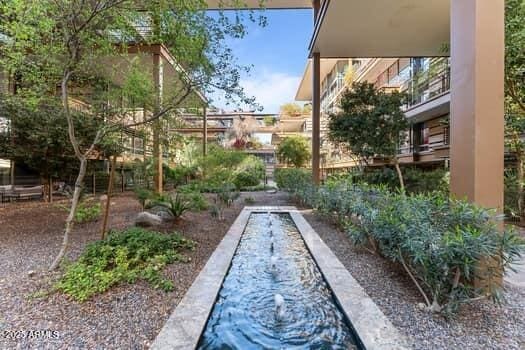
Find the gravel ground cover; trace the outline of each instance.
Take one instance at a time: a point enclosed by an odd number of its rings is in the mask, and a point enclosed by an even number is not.
[[[244,198],[251,197],[255,202],[249,205],[262,205],[266,203],[286,204],[286,196],[282,194],[269,194],[263,192],[245,194],[230,208],[225,211],[225,221],[218,221],[212,218],[208,212],[187,213],[178,225],[162,227],[161,231],[170,232],[176,229],[185,236],[197,242],[197,247],[193,252],[185,254],[191,258],[190,263],[176,263],[167,267],[165,271],[167,276],[174,280],[175,290],[168,293],[151,288],[147,283],[141,282],[131,285],[120,285],[83,303],[76,302],[59,293],[51,294],[48,298],[36,297],[35,293],[49,288],[58,275],[41,272],[49,265],[59,248],[66,213],[55,204],[50,205],[36,202],[7,204],[0,209],[0,303],[0,349],[145,349],[153,340],[173,310],[202,268],[245,204]],[[132,194],[115,197],[111,215],[110,228],[123,228],[131,225],[141,207]],[[88,242],[99,239],[101,221],[76,226],[71,241],[69,259],[76,259]],[[3,337],[5,331],[27,331],[32,330],[53,330],[58,332],[58,339],[32,340],[8,340]],[[32,278],[27,274],[31,271],[37,272]]]
[[[422,301],[417,291],[401,268],[380,257],[354,247],[345,234],[312,211],[303,212],[306,219],[384,313],[399,330],[406,335],[412,343],[414,349],[470,349],[474,350],[495,349],[525,349],[525,290],[507,285],[507,301],[500,308],[489,301],[479,301],[463,307],[462,312],[457,318],[448,321],[441,317],[418,309],[417,304]]]
[[[192,259],[189,263],[176,263],[166,268],[166,273],[175,283],[175,290],[168,293],[156,290],[143,282],[132,285],[120,285],[83,303],[77,303],[60,294],[53,294],[46,298],[36,297],[35,293],[48,287],[58,275],[42,273],[58,250],[65,213],[54,205],[36,203],[8,204],[0,210],[0,331],[11,330],[19,331],[45,329],[58,331],[59,339],[43,340],[9,341],[0,337],[0,349],[146,349],[195,278],[244,205],[291,205],[287,195],[282,193],[273,194],[259,193],[245,193],[225,214],[226,218],[222,223],[211,218],[208,212],[188,213],[178,225],[162,227],[165,232],[177,230],[198,243],[197,248],[187,255]],[[525,290],[508,286],[507,303],[498,308],[489,302],[479,302],[466,306],[459,318],[449,321],[418,309],[419,296],[404,273],[398,267],[383,259],[353,247],[345,234],[319,216],[307,210],[304,216],[395,326],[409,338],[415,349],[525,349]],[[115,196],[110,224],[111,228],[123,228],[131,224],[140,207],[132,195]],[[69,257],[74,260],[88,242],[98,239],[100,222],[75,226]],[[32,278],[28,274],[29,270],[38,272]],[[243,199],[248,197],[252,200],[247,204]]]

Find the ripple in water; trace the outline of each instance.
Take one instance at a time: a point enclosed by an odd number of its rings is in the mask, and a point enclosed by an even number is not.
[[[346,321],[345,317],[339,309],[330,290],[305,245],[289,214],[252,214],[240,242],[199,345],[199,349],[358,349],[355,338]],[[284,298],[284,311],[280,317],[276,317],[275,297],[278,293]],[[273,252],[271,248],[271,230],[273,234]],[[275,271],[271,266],[275,262]]]

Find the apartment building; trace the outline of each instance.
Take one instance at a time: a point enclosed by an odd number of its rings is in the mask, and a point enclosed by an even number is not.
[[[129,71],[132,64],[139,64],[142,70],[150,75],[152,80],[152,85],[158,87],[159,100],[167,99],[175,88],[175,83],[181,79],[181,68],[167,48],[162,45],[141,44],[138,38],[137,42],[129,43],[124,47],[125,52],[122,56],[109,58],[103,63],[110,67],[118,67],[120,74],[116,75],[114,71],[108,72],[101,70],[101,78],[109,81],[108,90],[113,86],[117,87],[125,82],[126,78],[125,74]],[[155,129],[152,123],[137,126],[123,127],[120,132],[120,141],[124,151],[117,159],[117,163],[119,170],[131,177],[129,173],[134,162],[154,158],[154,154],[158,154],[163,163],[169,163],[170,147],[159,147],[155,149],[155,138],[160,139],[159,143],[165,144],[169,143],[169,124],[165,121],[160,121],[160,132],[155,133]],[[15,163],[7,159],[0,159],[0,186],[7,185],[27,186],[40,184],[41,180],[38,173],[19,162]],[[152,115],[152,110],[137,105],[123,98],[119,101],[113,101],[111,108],[120,111],[119,122],[124,125],[130,125],[142,122]],[[69,102],[72,109],[81,111],[90,109],[90,93],[82,86],[76,86],[72,83]],[[186,107],[194,107],[203,108],[208,102],[199,91],[195,89],[181,105],[180,109],[171,114],[180,114]],[[102,155],[95,154],[90,158],[90,171],[98,171],[107,172],[109,168],[109,161]],[[8,75],[4,73],[0,75],[0,93],[16,93],[16,85]],[[8,121],[0,121],[0,132],[8,132]],[[56,180],[67,181],[74,181],[70,178],[62,178]]]
[[[333,144],[327,138],[327,126],[330,113],[336,113],[341,95],[353,82],[368,82],[385,91],[397,90],[408,94],[407,104],[403,108],[411,127],[406,133],[406,137],[399,150],[399,159],[401,163],[429,167],[448,166],[450,131],[449,125],[450,103],[450,63],[448,58],[369,58],[367,59],[325,59],[321,60],[321,163],[327,171],[356,165],[349,153]],[[311,98],[311,65],[309,62],[296,95],[296,101],[306,101]],[[385,160],[378,157],[369,162],[371,166],[385,165]]]
[[[194,113],[184,113],[180,115],[180,122],[178,126],[170,129],[171,132],[175,132],[187,137],[193,138],[204,145],[204,135],[206,135],[206,144],[210,143],[219,145],[226,148],[231,147],[235,148],[241,145],[235,145],[236,139],[236,129],[245,129],[239,132],[246,134],[246,140],[243,141],[242,149],[247,153],[255,155],[265,161],[265,163],[275,163],[273,139],[273,135],[275,126],[278,122],[279,116],[274,114],[260,113],[252,111],[226,112],[216,109],[210,109],[206,111],[206,115]]]

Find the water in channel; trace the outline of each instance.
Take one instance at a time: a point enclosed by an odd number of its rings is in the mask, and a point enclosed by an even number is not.
[[[289,214],[267,213],[253,213],[250,217],[215,305],[197,349],[357,349],[356,340],[343,314],[338,307],[330,290]]]

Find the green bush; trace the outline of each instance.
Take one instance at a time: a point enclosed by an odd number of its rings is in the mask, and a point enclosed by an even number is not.
[[[156,200],[152,201],[150,207],[162,207],[170,213],[172,214],[174,219],[178,219],[186,212],[192,209],[192,203],[187,194],[175,193],[176,194],[158,196]]]
[[[189,201],[191,209],[192,210],[200,211],[207,210],[209,206],[208,202],[202,193],[195,191],[189,191],[191,192],[182,193],[183,196]]]
[[[137,198],[143,209],[146,207],[147,201],[153,197],[154,192],[145,188],[141,187],[135,187],[133,190]]]
[[[448,193],[449,183],[449,172],[444,169],[424,170],[412,167],[403,167],[402,171],[407,193],[411,194],[426,193],[438,191],[444,193]],[[395,169],[388,167],[384,167],[379,169],[369,170],[362,172],[353,172],[349,174],[355,183],[365,183],[371,185],[383,185],[393,191],[399,190],[399,180]]]
[[[111,232],[106,239],[89,244],[77,261],[66,267],[64,274],[58,282],[56,288],[80,302],[85,301],[95,294],[104,292],[114,285],[124,282],[133,283],[139,279],[146,280],[155,288],[168,291],[173,289],[173,282],[162,275],[162,269],[168,264],[178,261],[186,261],[181,251],[193,249],[194,243],[176,233],[170,234],[165,234],[149,231],[139,228],[132,228],[117,232]]]
[[[100,203],[96,203],[92,204],[84,202],[80,202],[78,206],[75,215],[75,219],[74,219],[76,223],[85,223],[95,221],[100,217],[101,213],[101,207]]]
[[[297,196],[305,203],[315,208],[322,214],[334,219],[343,226],[351,239],[355,244],[378,253],[402,266],[423,295],[429,310],[442,312],[446,314],[454,314],[462,303],[488,296],[497,302],[502,297],[499,283],[502,273],[518,260],[523,250],[525,243],[511,228],[501,233],[493,219],[493,213],[461,200],[454,200],[439,192],[414,195],[406,195],[392,192],[388,189],[353,183],[351,179],[342,179],[317,187],[305,179],[305,173],[287,172],[288,179],[280,179],[289,191]],[[488,261],[498,265],[484,270],[484,274],[480,276],[478,267]],[[474,281],[478,278],[483,279],[488,288],[481,290],[474,288]]]
[[[310,160],[311,156],[310,146],[308,141],[305,137],[301,136],[289,136],[284,139],[279,145],[276,153],[280,161],[293,166],[299,168],[303,166]]]
[[[505,169],[504,186],[504,210],[506,215],[511,218],[520,218],[521,214],[519,211],[518,203],[519,197],[519,191],[516,171],[513,169]]]
[[[211,147],[207,155],[199,159],[196,166],[192,168],[192,173],[187,177],[190,181],[179,183],[178,192],[208,192],[215,193],[220,192],[223,185],[233,183],[238,190],[258,186],[264,178],[265,170],[264,162],[260,159],[254,156],[243,152],[228,150],[218,147]]]
[[[166,167],[165,172],[165,176],[168,182],[170,182],[176,187],[187,184],[190,181],[198,177],[198,168],[195,166],[189,166],[179,165],[173,168]]]
[[[305,184],[311,182],[312,176],[311,171],[306,169],[294,168],[279,168],[274,170],[274,178],[276,183],[279,188],[285,190],[293,192],[293,189],[305,186]]]

